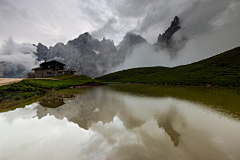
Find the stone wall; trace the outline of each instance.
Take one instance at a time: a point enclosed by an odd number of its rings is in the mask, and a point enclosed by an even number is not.
[[[55,76],[57,74],[54,72],[57,72],[52,69],[47,69],[49,70],[43,70],[43,77]]]
[[[55,74],[60,75],[65,75],[65,72],[63,71],[57,71],[57,73]]]
[[[27,78],[35,78],[35,73],[28,73]]]
[[[43,76],[43,70],[35,70],[34,77],[37,78],[42,78]]]
[[[71,74],[71,72],[69,71],[56,71],[52,69],[47,69],[49,70],[35,70],[34,77],[28,75],[28,78],[41,78],[53,76],[65,75],[66,74]]]

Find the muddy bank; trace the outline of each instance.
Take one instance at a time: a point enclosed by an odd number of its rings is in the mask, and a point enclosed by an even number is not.
[[[69,88],[81,88],[90,87],[99,86],[103,86],[107,84],[103,84],[95,82],[89,82],[91,83],[87,83],[83,85],[79,86],[72,86]]]
[[[82,86],[102,86],[106,84],[103,84],[95,82],[89,82],[91,83],[87,83]]]

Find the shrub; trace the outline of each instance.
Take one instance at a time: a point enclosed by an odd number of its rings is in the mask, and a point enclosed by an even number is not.
[[[66,85],[62,84],[64,85],[60,85],[54,88],[57,90],[67,88],[70,86]]]
[[[14,99],[16,100],[20,100],[20,97],[15,97]]]
[[[5,99],[11,99],[12,98],[12,94],[6,94],[5,97]]]
[[[44,92],[42,92],[38,90],[35,92],[35,95],[41,95],[46,93],[45,89]]]
[[[26,98],[30,97],[30,94],[26,93],[23,93],[21,94],[23,98]]]
[[[43,94],[47,93],[46,90],[45,90],[41,88],[39,88],[38,91],[42,93],[40,94]]]

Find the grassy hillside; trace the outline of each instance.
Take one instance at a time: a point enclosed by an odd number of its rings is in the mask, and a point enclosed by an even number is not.
[[[206,59],[190,64],[171,68],[167,67],[153,67],[137,68],[125,70],[113,73],[96,78],[98,80],[106,82],[119,82],[146,83],[179,84],[192,85],[190,84],[203,85],[207,84],[216,85],[235,85],[240,86],[240,47],[238,47],[210,58]]]

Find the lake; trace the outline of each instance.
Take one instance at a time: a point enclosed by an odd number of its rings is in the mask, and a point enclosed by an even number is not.
[[[125,85],[115,85],[67,90],[49,94],[42,98],[39,102],[11,111],[0,113],[0,160],[25,160],[29,159],[40,160],[67,160],[173,160],[240,160],[240,93],[238,90],[218,89],[220,88],[211,89],[192,87],[155,86],[151,85]]]

